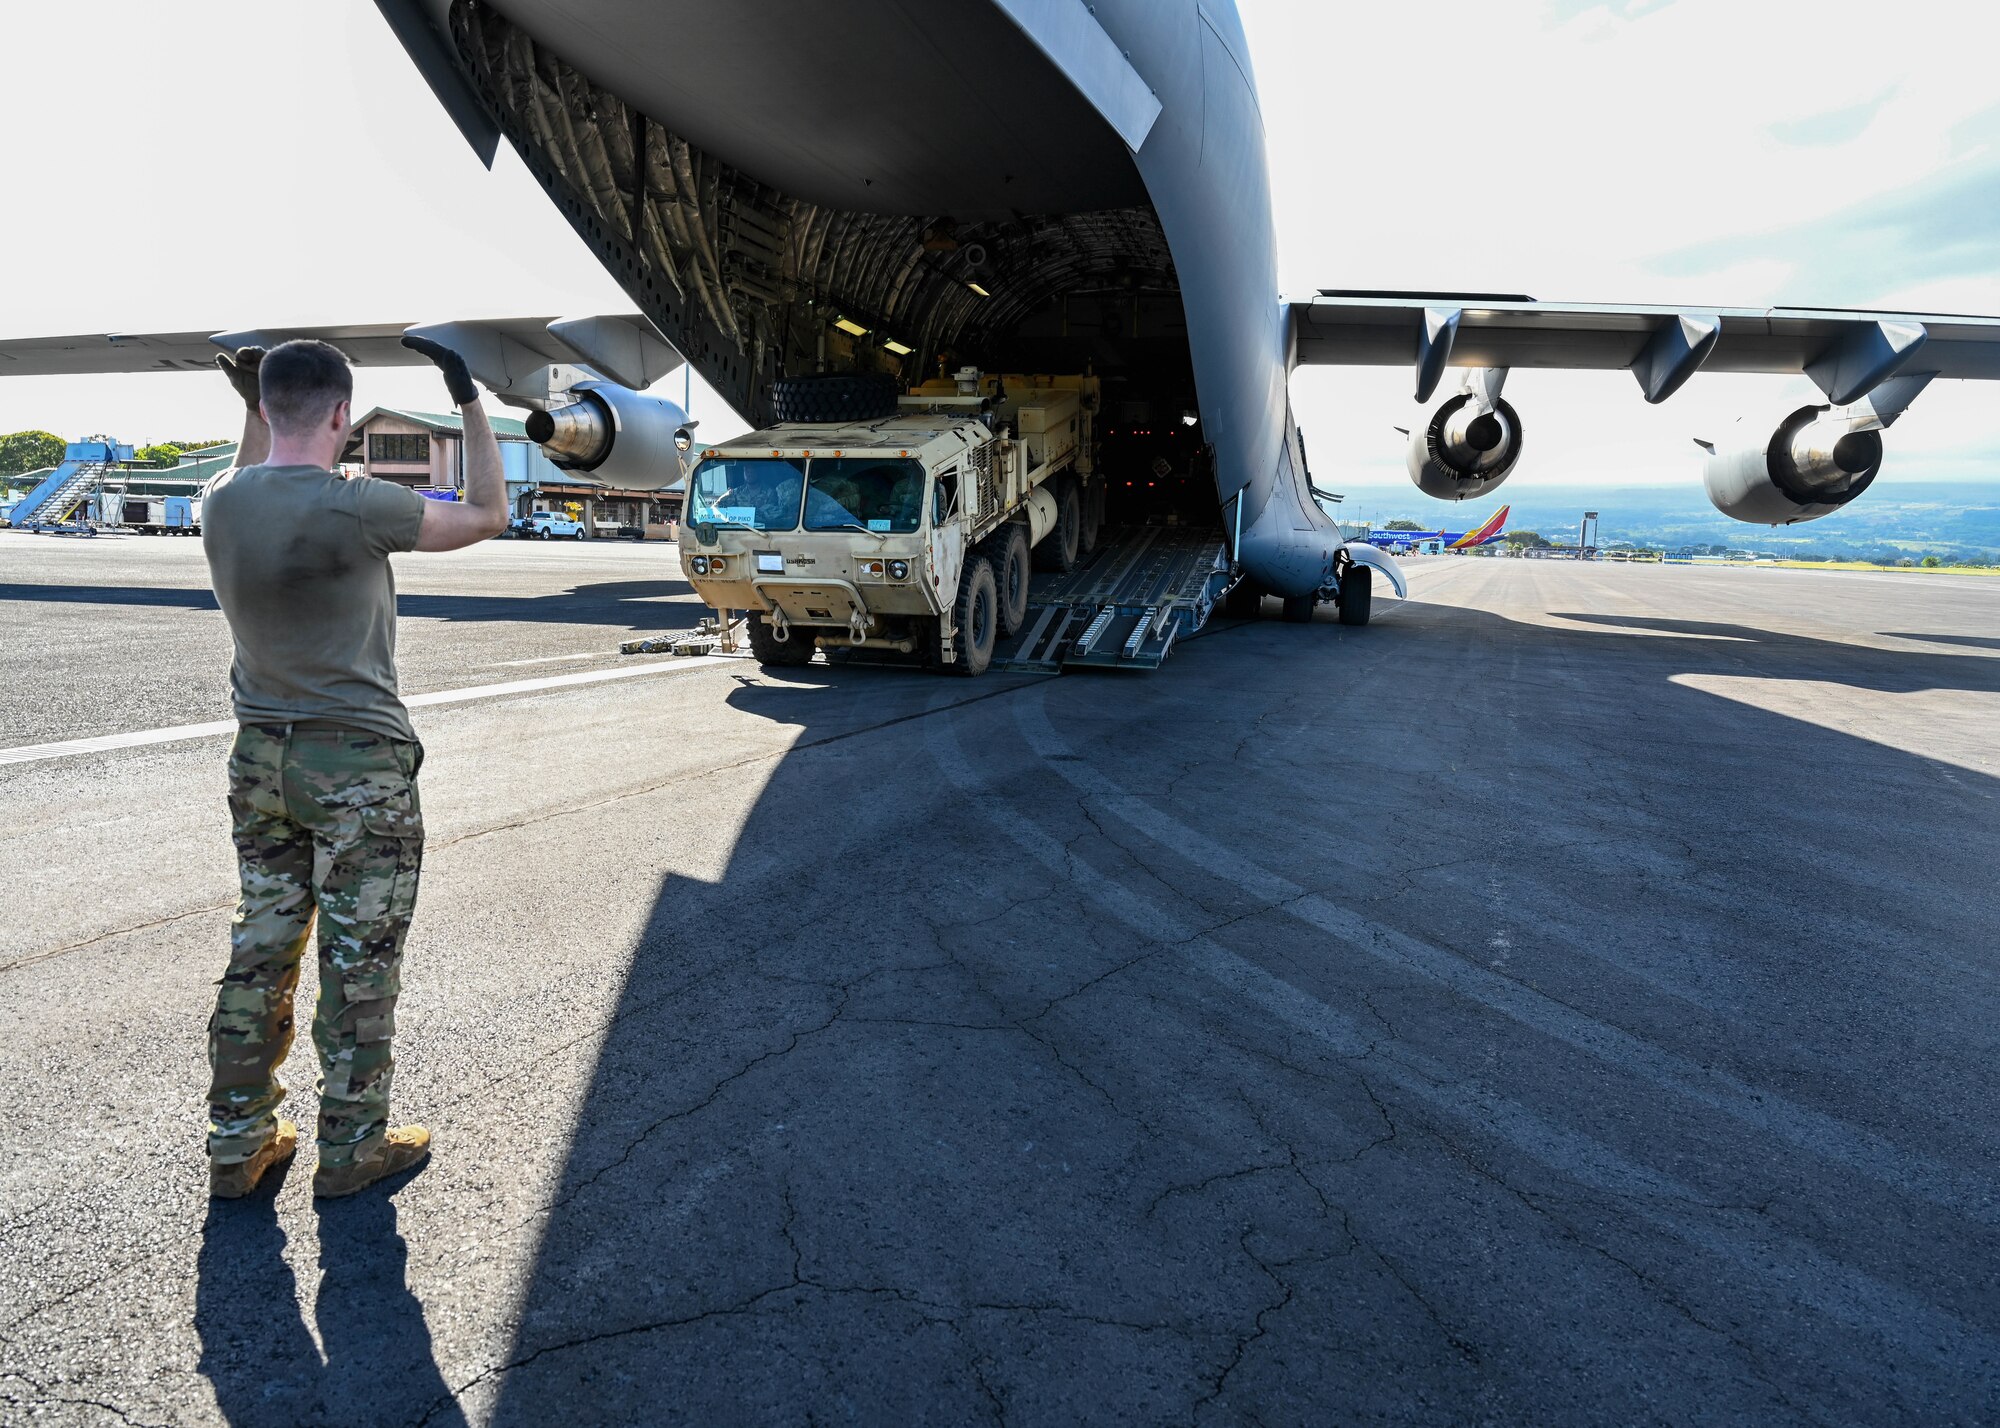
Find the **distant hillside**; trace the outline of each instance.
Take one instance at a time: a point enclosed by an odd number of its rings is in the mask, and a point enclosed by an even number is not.
[[[1471,530],[1505,503],[1512,506],[1508,528],[1534,530],[1553,540],[1574,542],[1583,511],[1599,512],[1600,540],[1666,547],[1713,545],[1802,556],[1890,559],[1929,555],[2000,559],[2000,482],[1896,482],[1885,477],[1842,512],[1796,526],[1772,528],[1741,524],[1715,511],[1700,486],[1642,487],[1532,486],[1503,489],[1492,498],[1456,506],[1429,500],[1411,488],[1371,487],[1349,488],[1341,519],[1369,519],[1380,525],[1401,517],[1429,528]]]

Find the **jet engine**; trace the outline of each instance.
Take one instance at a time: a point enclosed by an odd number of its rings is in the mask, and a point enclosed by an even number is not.
[[[1884,445],[1877,421],[1866,415],[1833,414],[1830,407],[1807,405],[1792,412],[1766,437],[1738,434],[1732,442],[1700,443],[1708,453],[1703,477],[1709,498],[1718,510],[1742,522],[1776,526],[1798,523],[1837,511],[1865,490],[1880,472]]]
[[[529,414],[525,430],[559,468],[588,471],[615,488],[655,491],[670,486],[688,473],[692,425],[678,404],[639,393],[612,382],[588,381],[575,384],[570,393],[576,399],[566,405]]]
[[[1519,462],[1523,428],[1513,407],[1497,395],[1467,389],[1439,404],[1424,426],[1410,430],[1406,460],[1411,479],[1424,493],[1438,499],[1460,501],[1480,497],[1500,485]]]

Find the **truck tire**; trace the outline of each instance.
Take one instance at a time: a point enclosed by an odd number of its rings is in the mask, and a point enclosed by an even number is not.
[[[1363,626],[1369,623],[1372,603],[1372,568],[1354,563],[1341,576],[1338,589],[1339,623],[1350,626]]]
[[[1315,594],[1308,594],[1301,596],[1284,596],[1282,607],[1282,618],[1286,623],[1312,623],[1317,602]]]
[[[809,664],[815,651],[815,638],[796,626],[791,629],[788,640],[779,641],[774,629],[760,617],[753,615],[746,622],[749,642],[754,656],[761,665],[773,667],[799,667]]]
[[[1080,509],[1082,516],[1080,534],[1080,554],[1087,556],[1096,549],[1101,532],[1104,504],[1104,483],[1100,480],[1091,482],[1080,496]]]
[[[827,373],[776,380],[772,390],[772,409],[774,420],[780,423],[825,423],[861,421],[896,415],[898,391],[895,378],[885,373]]]
[[[1026,529],[1018,522],[1011,522],[993,538],[990,556],[994,564],[1000,629],[1002,636],[1013,637],[1025,625],[1029,604],[1029,592],[1032,564]]]
[[[1058,513],[1056,524],[1034,548],[1034,562],[1037,569],[1058,573],[1067,573],[1076,568],[1080,560],[1081,508],[1075,482],[1067,476],[1058,477],[1058,489],[1054,492]]]
[[[1265,591],[1244,578],[1226,594],[1224,608],[1225,614],[1232,618],[1255,619],[1260,617]]]
[[[999,628],[998,589],[991,562],[983,555],[975,555],[968,561],[962,574],[954,612],[954,621],[958,632],[954,659],[939,663],[949,672],[970,677],[983,674],[991,663]]]

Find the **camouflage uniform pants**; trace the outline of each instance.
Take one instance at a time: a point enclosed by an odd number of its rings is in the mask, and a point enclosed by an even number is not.
[[[424,828],[415,781],[422,759],[421,745],[322,724],[240,726],[229,762],[230,804],[242,893],[232,926],[230,959],[210,1024],[209,1151],[219,1164],[247,1159],[271,1136],[285,1091],[276,1074],[294,1039],[293,998],[303,952],[317,914],[320,988],[312,1032],[322,1074],[318,1139],[322,1164],[345,1164],[363,1143],[385,1132],[393,1064],[391,1048],[402,948],[418,890]]]

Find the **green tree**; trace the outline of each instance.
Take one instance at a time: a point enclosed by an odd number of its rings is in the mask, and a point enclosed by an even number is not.
[[[1944,562],[1937,556],[1933,554],[1924,556],[1919,564],[1924,568],[1940,568]]]
[[[1413,521],[1405,519],[1398,519],[1387,522],[1384,529],[1399,531],[1416,531],[1425,528]]]
[[[1506,532],[1504,539],[1510,544],[1535,548],[1548,547],[1551,543],[1537,532],[1528,530],[1514,530]]]
[[[12,477],[27,471],[59,465],[64,458],[66,443],[62,438],[45,431],[30,430],[0,436],[0,478]]]
[[[184,449],[173,441],[139,447],[135,454],[137,460],[169,466],[175,465]]]

